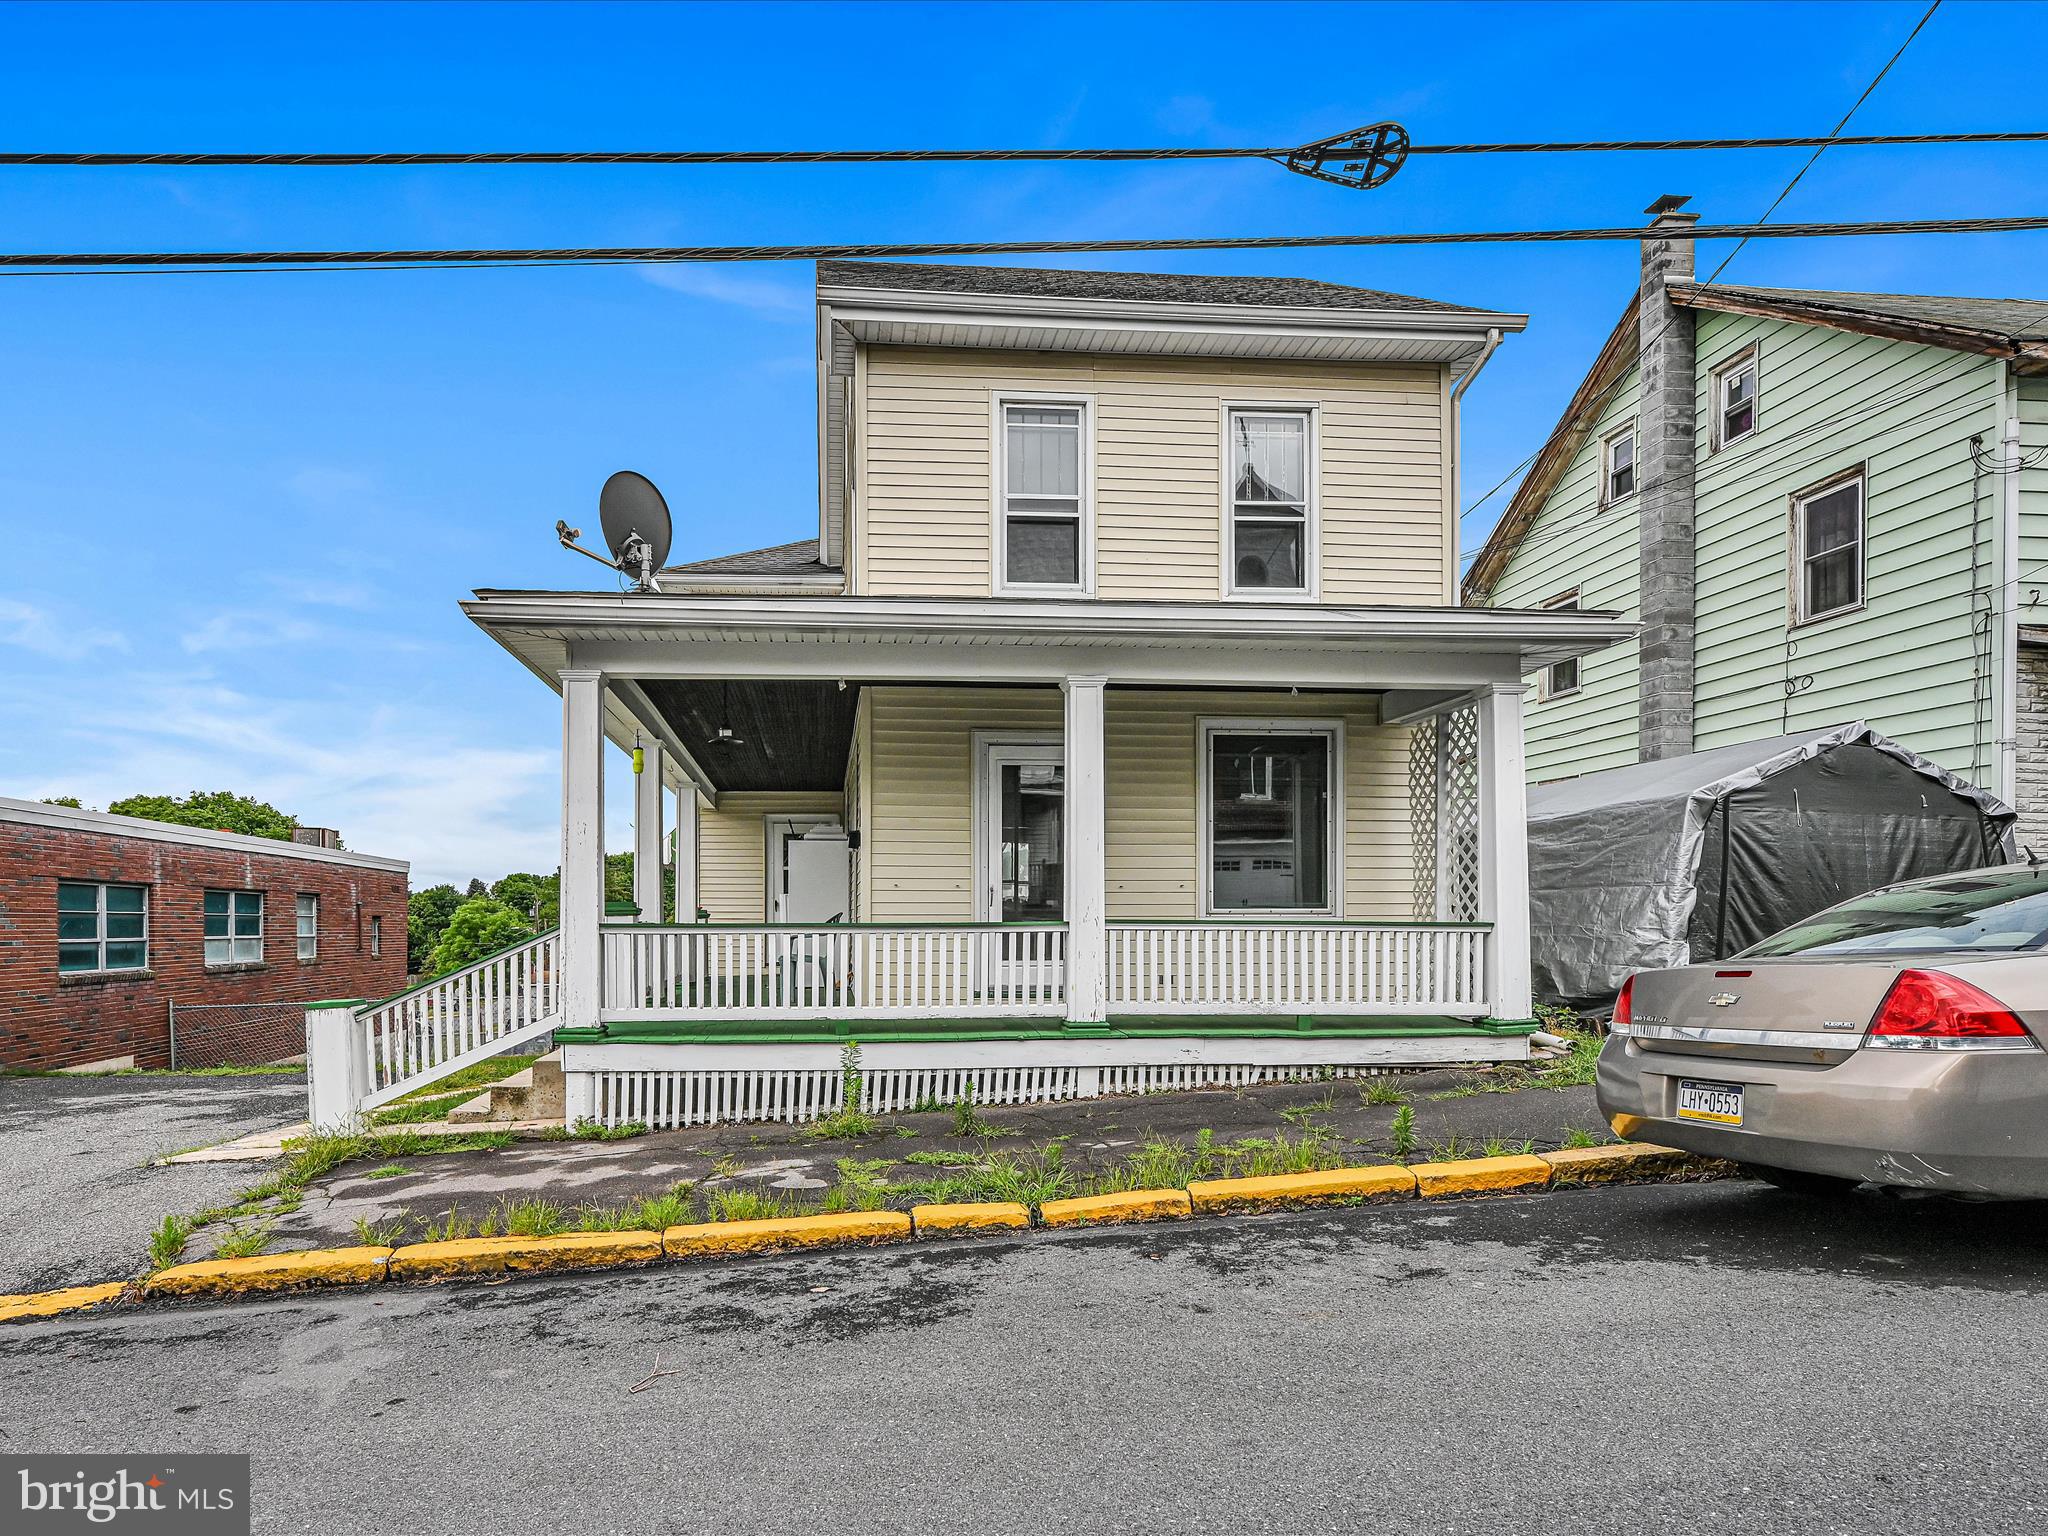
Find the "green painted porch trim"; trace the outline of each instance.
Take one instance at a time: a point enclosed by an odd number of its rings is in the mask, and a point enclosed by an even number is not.
[[[637,902],[626,900],[614,900],[605,902],[604,913],[607,917],[618,916],[638,917],[641,909]]]
[[[1537,1028],[1536,1021],[1468,1020],[1442,1016],[1389,1016],[1366,1023],[1313,1015],[1260,1018],[1245,1016],[1114,1015],[1106,1026],[1071,1029],[1050,1021],[955,1020],[719,1021],[708,1023],[661,1020],[610,1023],[596,1027],[556,1028],[553,1039],[559,1044],[655,1043],[700,1044],[785,1044],[906,1043],[1144,1038],[1193,1035],[1209,1038],[1457,1038],[1526,1036]]]

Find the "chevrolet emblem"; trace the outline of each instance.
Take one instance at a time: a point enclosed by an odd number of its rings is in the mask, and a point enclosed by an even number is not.
[[[1728,1007],[1740,1001],[1739,995],[1724,992],[1712,995],[1706,1001],[1710,1006],[1719,1007]]]

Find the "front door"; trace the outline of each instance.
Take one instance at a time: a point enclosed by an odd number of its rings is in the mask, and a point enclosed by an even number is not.
[[[1064,764],[1059,743],[989,745],[986,752],[983,789],[982,921],[1055,922],[1064,919]]]
[[[782,923],[803,924],[841,923],[849,919],[850,860],[848,834],[837,824],[770,823],[769,868],[770,921]]]

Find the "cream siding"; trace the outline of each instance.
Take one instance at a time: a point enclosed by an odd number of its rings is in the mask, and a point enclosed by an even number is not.
[[[698,859],[699,905],[710,912],[710,921],[721,923],[760,923],[766,918],[766,817],[804,815],[841,815],[844,796],[834,792],[740,792],[724,794],[717,809],[700,805],[698,829]]]
[[[1073,393],[1094,401],[1096,595],[1110,599],[1214,600],[1221,594],[1223,574],[1223,413],[1226,403],[1292,403],[1318,406],[1323,601],[1442,605],[1447,591],[1443,375],[1437,368],[1019,353],[868,346],[862,351],[856,580],[867,595],[986,596],[992,592],[994,399],[1006,390]]]
[[[1194,918],[1199,906],[1197,721],[1205,716],[1340,719],[1344,722],[1344,914],[1354,920],[1403,919],[1410,915],[1412,876],[1405,729],[1378,727],[1375,696],[1147,691],[1111,688],[1106,704],[1108,914],[1112,920]],[[977,730],[1060,739],[1061,696],[1053,689],[881,688],[871,690],[871,733],[863,782],[872,804],[863,838],[870,900],[865,916],[874,921],[969,921],[976,916],[974,885],[974,736]]]

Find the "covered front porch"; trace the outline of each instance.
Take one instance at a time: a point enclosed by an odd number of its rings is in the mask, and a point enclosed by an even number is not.
[[[1189,604],[1060,604],[481,593],[471,616],[561,692],[563,703],[562,923],[555,966],[570,1118],[673,1124],[730,1114],[799,1118],[830,1106],[842,1050],[857,1040],[873,1093],[990,1101],[1526,1055],[1530,1023],[1520,679],[1527,668],[1604,643],[1622,628],[1602,615]],[[604,909],[606,744],[631,752],[636,911]]]

